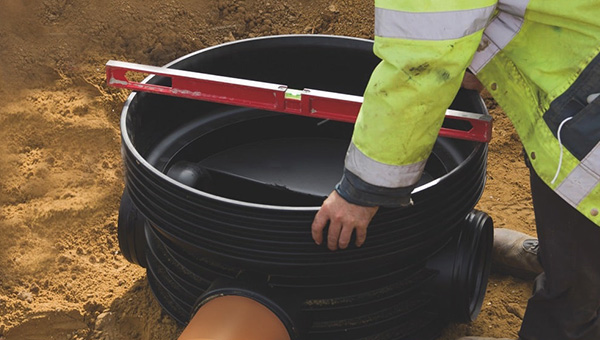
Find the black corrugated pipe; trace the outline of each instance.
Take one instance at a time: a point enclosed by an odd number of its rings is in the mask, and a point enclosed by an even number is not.
[[[352,134],[352,124],[321,120],[142,93],[131,95],[124,107],[121,123],[126,182],[119,218],[119,241],[126,258],[147,268],[149,284],[163,308],[179,322],[186,325],[198,310],[203,318],[209,307],[197,309],[218,296],[235,296],[257,302],[248,308],[265,308],[278,318],[292,339],[434,339],[449,321],[469,321],[476,317],[481,306],[489,272],[492,232],[492,221],[485,213],[472,211],[484,188],[487,144],[438,138],[422,179],[413,193],[414,206],[402,209],[380,209],[371,224],[366,244],[333,253],[311,241],[310,224],[320,204],[341,176],[344,155]],[[372,53],[372,41],[343,37],[309,35],[268,37],[235,42],[199,51],[171,63],[168,67],[235,77],[357,95],[361,95],[378,60]],[[461,89],[452,105],[453,109],[488,114],[479,94]],[[164,84],[164,78],[152,77],[145,81]]]

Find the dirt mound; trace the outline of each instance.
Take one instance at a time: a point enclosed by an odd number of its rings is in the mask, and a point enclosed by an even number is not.
[[[370,38],[373,33],[373,1],[359,0],[300,0],[296,1],[234,0],[176,0],[158,1],[136,0],[45,0],[36,2],[25,0],[3,0],[0,6],[0,180],[0,339],[174,339],[181,330],[161,310],[149,291],[143,269],[127,263],[119,253],[116,231],[117,212],[123,185],[120,155],[119,113],[128,93],[106,87],[103,66],[108,59],[114,59],[161,65],[195,50],[232,40],[275,34],[331,34]],[[503,114],[488,101],[497,122],[491,147],[488,185],[479,207],[493,216],[496,226],[517,229],[531,234],[535,232],[528,191],[527,173],[521,159],[518,139]],[[481,317],[472,324],[451,326],[442,339],[468,334],[511,337],[516,335],[532,283],[493,275]]]

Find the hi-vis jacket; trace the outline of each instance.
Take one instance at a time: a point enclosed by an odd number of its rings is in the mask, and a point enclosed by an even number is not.
[[[593,95],[600,92],[600,3],[594,0],[446,0],[442,1],[376,0],[375,53],[383,60],[373,73],[364,95],[364,101],[346,158],[344,176],[336,189],[348,201],[362,205],[404,206],[410,202],[410,192],[420,177],[433,146],[445,112],[459,88],[465,71],[468,67],[487,88],[511,119],[520,136],[531,162],[538,175],[564,199],[595,223],[600,225],[600,98]]]

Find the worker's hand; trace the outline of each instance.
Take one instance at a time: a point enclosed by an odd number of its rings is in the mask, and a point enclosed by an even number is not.
[[[333,251],[339,248],[344,250],[349,244],[353,231],[356,230],[356,246],[359,247],[364,243],[367,233],[367,228],[371,220],[377,211],[379,207],[368,207],[352,204],[348,202],[334,190],[324,202],[321,208],[316,215],[312,225],[312,237],[317,244],[322,244],[323,238],[323,231],[329,221],[329,226],[327,238],[327,245],[329,249]]]
[[[473,90],[480,92],[482,91],[484,87],[482,83],[476,78],[476,76],[469,72],[465,72],[464,78],[463,78],[462,82],[461,87],[466,89]]]

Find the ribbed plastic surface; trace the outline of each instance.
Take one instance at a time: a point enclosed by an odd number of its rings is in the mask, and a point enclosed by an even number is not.
[[[254,282],[278,289],[300,298],[303,314],[310,323],[305,339],[433,339],[452,316],[446,313],[464,306],[443,307],[439,296],[431,288],[441,270],[428,267],[428,260],[459,242],[462,231],[482,222],[482,216],[469,215],[484,189],[487,149],[485,144],[439,138],[427,167],[423,184],[413,194],[414,206],[402,209],[381,209],[369,228],[368,240],[363,247],[332,252],[312,242],[310,226],[320,199],[273,191],[227,177],[213,179],[217,188],[193,188],[167,176],[169,169],[179,162],[198,164],[216,154],[252,143],[304,138],[322,141],[324,150],[340,141],[349,142],[352,127],[346,123],[316,121],[308,118],[282,115],[147,94],[138,94],[128,99],[122,120],[127,193],[147,223],[128,236],[144,233],[147,245],[144,254],[136,247],[134,256],[145,256],[134,262],[146,264],[150,285],[164,309],[181,323],[188,322],[198,297],[218,278],[240,279],[248,277]],[[309,87],[360,95],[377,60],[371,53],[372,43],[364,40],[318,36],[287,36],[239,42],[199,52],[176,61],[171,67],[264,81],[285,83],[298,88]],[[452,108],[486,113],[478,94],[461,91]],[[474,255],[489,256],[489,242],[478,243],[475,233]],[[486,265],[474,265],[480,273],[471,274],[484,286],[487,281]],[[315,162],[307,152],[305,162]],[[483,299],[483,295],[473,294],[475,300]],[[467,300],[467,305],[482,303]],[[123,244],[138,244],[127,240]],[[489,262],[484,257],[479,264]]]

